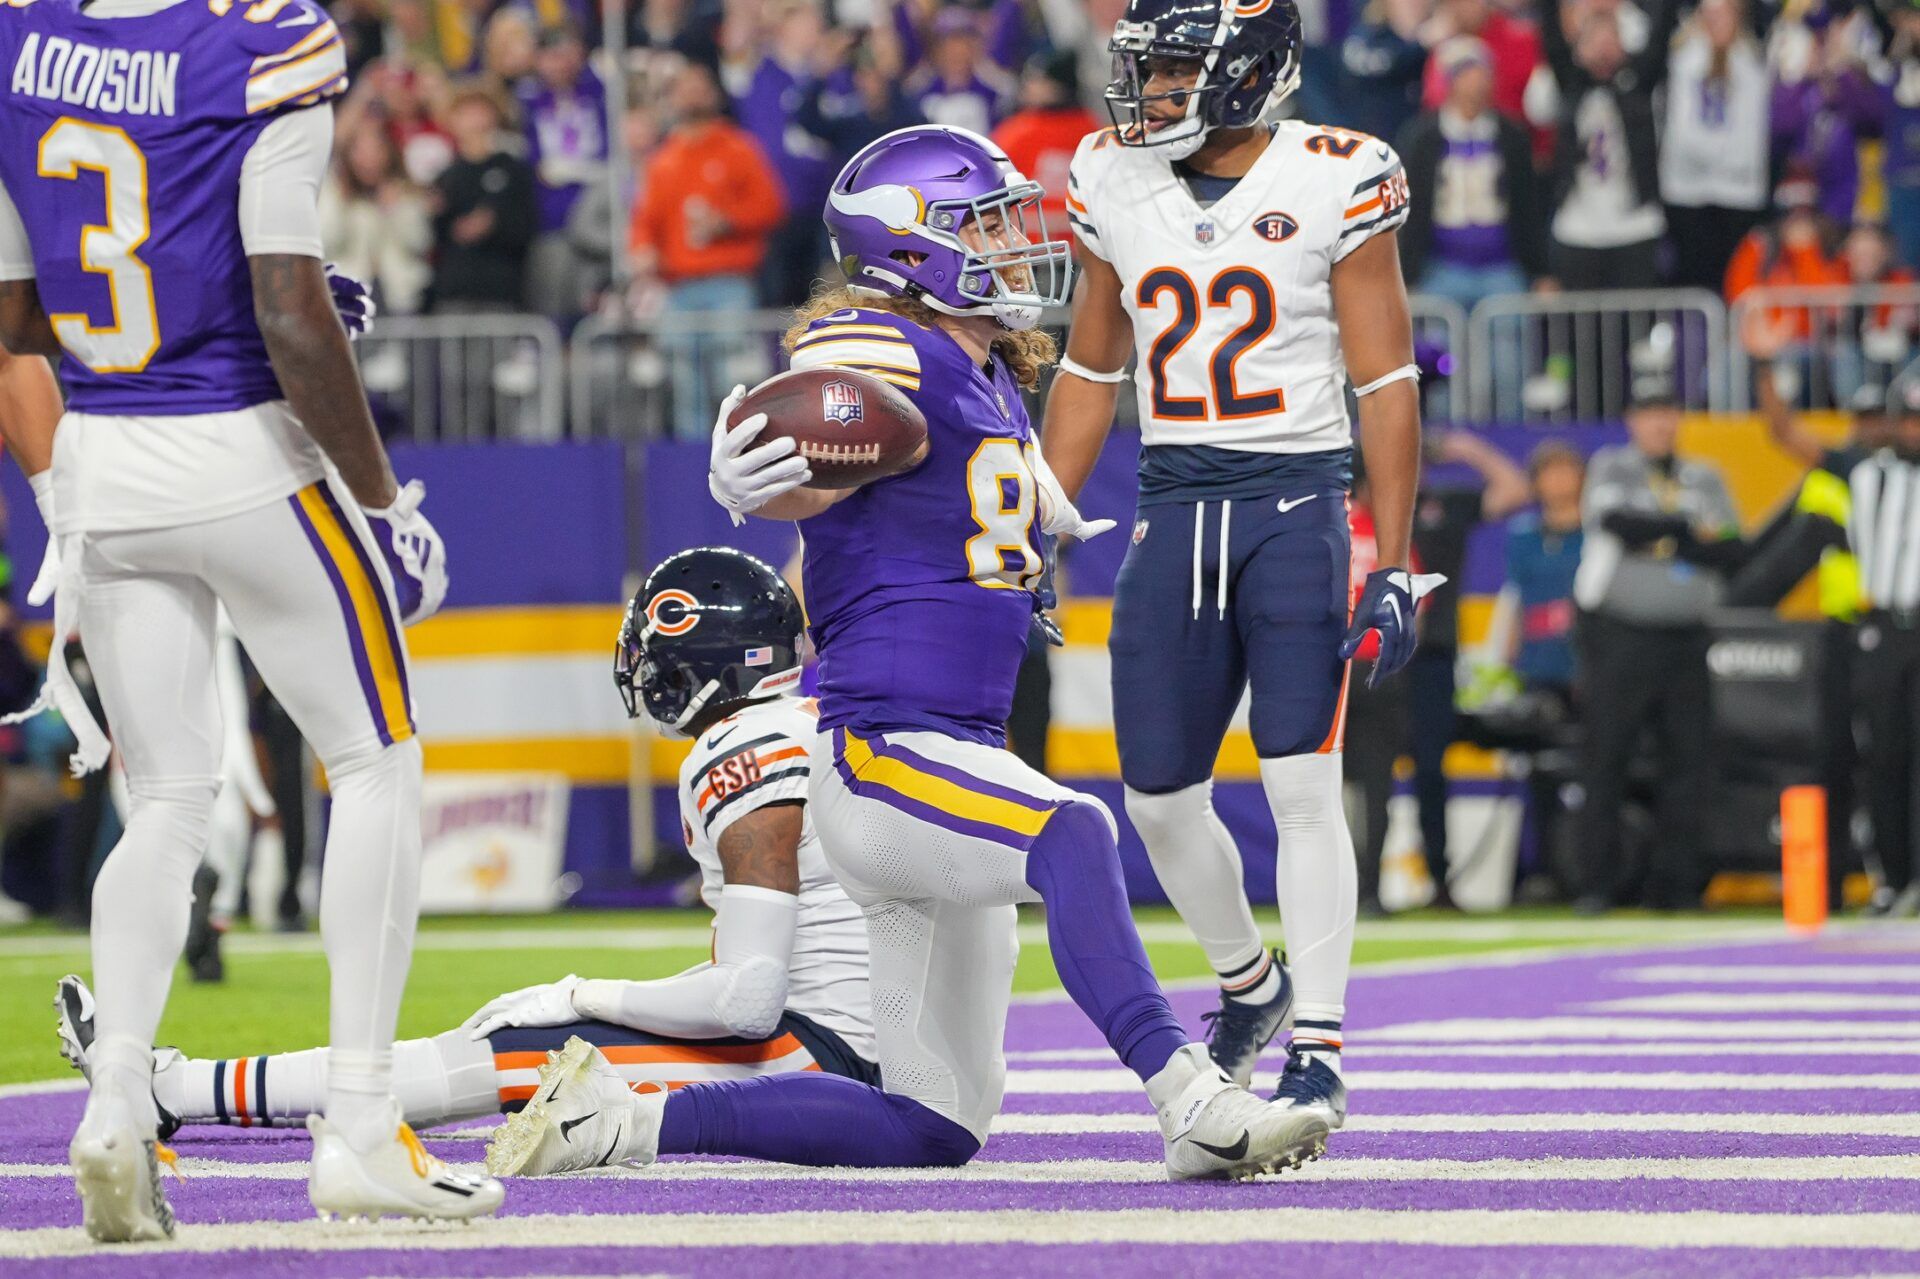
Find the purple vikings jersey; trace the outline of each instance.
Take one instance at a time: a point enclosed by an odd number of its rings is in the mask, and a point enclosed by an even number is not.
[[[0,3],[0,70],[7,88],[0,113],[0,182],[17,208],[31,244],[40,298],[67,353],[61,371],[72,410],[111,415],[187,415],[237,410],[282,398],[256,323],[238,210],[242,164],[250,148],[275,116],[339,94],[347,83],[338,28],[312,0],[188,0],[147,16],[95,17],[77,0]]]
[[[794,368],[848,367],[903,387],[928,421],[928,456],[913,470],[867,486],[799,526],[804,540],[804,578],[811,633],[820,656],[821,726],[883,731],[933,731],[1000,746],[1035,606],[1034,588],[1042,567],[1031,464],[1032,430],[1014,375],[998,360],[983,370],[949,337],[888,312],[844,310],[815,321],[795,348]]]

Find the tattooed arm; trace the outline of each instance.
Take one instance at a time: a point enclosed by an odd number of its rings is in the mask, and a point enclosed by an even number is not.
[[[58,356],[62,349],[39,297],[36,279],[0,280],[0,345],[15,356]]]
[[[399,488],[369,410],[345,331],[336,312],[322,263],[319,258],[289,254],[263,254],[250,257],[255,313],[275,374],[294,414],[332,462],[358,502],[371,510],[392,506]]]

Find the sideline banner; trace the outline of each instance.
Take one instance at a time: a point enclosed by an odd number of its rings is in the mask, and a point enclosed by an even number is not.
[[[545,912],[559,906],[570,793],[568,777],[559,773],[427,773],[423,787],[423,849],[421,909],[430,913],[486,913]]]

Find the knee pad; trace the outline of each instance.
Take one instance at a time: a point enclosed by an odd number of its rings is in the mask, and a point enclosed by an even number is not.
[[[1337,821],[1344,828],[1344,812],[1341,801],[1342,754],[1330,752],[1325,754],[1303,754],[1274,759],[1261,758],[1259,766],[1263,785],[1277,826],[1283,834],[1290,830],[1311,830]]]
[[[1171,843],[1191,833],[1198,823],[1204,822],[1211,807],[1212,782],[1208,781],[1177,790],[1155,793],[1139,791],[1130,786],[1125,789],[1125,802],[1128,815],[1149,849]]]
[[[1087,798],[1078,798],[1053,812],[1035,846],[1037,851],[1042,840],[1055,846],[1076,850],[1108,850],[1117,844],[1117,825],[1105,806]]]
[[[216,798],[220,785],[218,778],[174,778],[129,781],[127,825],[167,840],[191,846],[196,863],[207,845]]]
[[[774,1035],[784,1013],[789,982],[788,967],[767,956],[755,955],[743,962],[728,965],[729,978],[714,1008],[733,1035],[747,1039],[764,1039]]]

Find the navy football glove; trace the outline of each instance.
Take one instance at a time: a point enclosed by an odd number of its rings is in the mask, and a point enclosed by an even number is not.
[[[1059,625],[1048,613],[1058,605],[1057,592],[1053,581],[1058,557],[1058,537],[1052,534],[1042,533],[1043,571],[1035,589],[1035,606],[1032,625],[1051,647],[1064,647],[1064,635]]]
[[[360,281],[342,272],[329,262],[324,268],[334,306],[351,341],[356,340],[367,332],[378,309],[368,287]]]
[[[1379,634],[1379,652],[1368,681],[1369,688],[1406,665],[1416,649],[1415,608],[1418,601],[1447,580],[1442,574],[1410,574],[1404,569],[1380,569],[1368,575],[1340,649],[1342,659],[1351,659],[1371,630]]]

